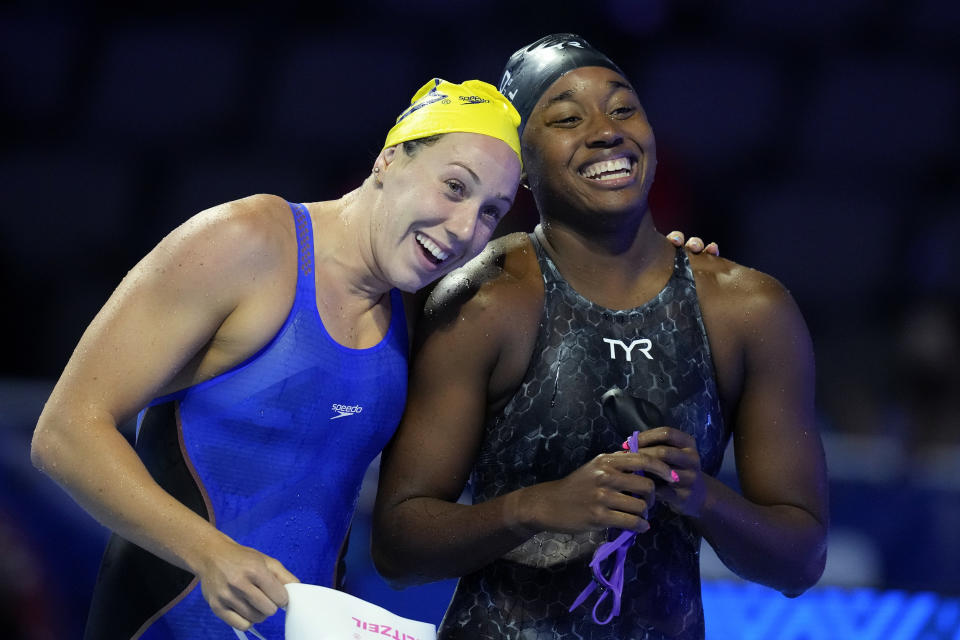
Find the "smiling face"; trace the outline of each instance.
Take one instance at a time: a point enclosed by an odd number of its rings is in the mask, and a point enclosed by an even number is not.
[[[647,198],[654,175],[656,163],[655,139],[645,114],[634,91],[620,74],[604,67],[582,67],[569,72],[554,82],[541,96],[532,112],[523,134],[522,145],[528,180],[543,218],[564,221],[574,226],[589,225],[593,228],[619,223],[627,215],[643,216],[647,209]]]
[[[382,192],[384,205],[381,217],[376,220],[373,244],[377,263],[385,278],[393,286],[405,291],[416,291],[479,254],[512,204],[519,181],[520,165],[518,157],[505,142],[489,136],[471,133],[448,133],[432,144],[421,145],[412,157],[406,154],[401,144],[383,151]]]

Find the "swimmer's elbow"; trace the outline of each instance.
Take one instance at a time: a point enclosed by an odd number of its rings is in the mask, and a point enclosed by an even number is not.
[[[403,585],[399,583],[402,574],[394,566],[390,559],[390,555],[382,549],[382,545],[377,544],[375,533],[374,538],[371,543],[371,559],[374,567],[378,573],[392,588],[396,589],[403,588]]]
[[[52,467],[56,466],[55,453],[60,450],[55,432],[41,416],[41,418],[34,431],[31,441],[30,456],[31,462],[35,468],[45,473]]]
[[[377,496],[377,502],[374,508],[370,547],[372,564],[379,574],[393,589],[400,590],[426,581],[418,578],[414,540],[409,538],[409,527],[405,526],[402,516],[405,511],[399,507],[400,502],[388,501],[383,494]]]
[[[417,580],[413,575],[393,574],[387,574],[380,572],[381,576],[389,587],[394,590],[399,591],[404,590],[411,587],[418,586],[427,582],[427,580]]]
[[[814,552],[810,553],[803,563],[793,572],[792,579],[789,584],[785,585],[779,589],[782,594],[789,598],[796,598],[817,584],[824,572],[826,561],[826,548],[825,543],[817,548]]]
[[[427,559],[420,556],[413,550],[406,546],[402,537],[395,531],[383,533],[384,529],[377,526],[376,518],[371,538],[371,557],[374,567],[381,576],[393,589],[400,590],[413,586],[427,583],[437,579],[423,574]]]
[[[397,553],[384,548],[384,544],[378,544],[375,540],[371,546],[371,556],[375,569],[391,588],[400,590],[429,581],[417,575],[407,567],[404,567]]]
[[[66,420],[57,415],[48,405],[40,415],[31,440],[30,455],[31,462],[35,468],[44,473],[53,476],[59,467],[63,464],[73,448],[68,441],[68,435],[61,426]]]
[[[36,433],[35,433],[31,442],[30,457],[31,463],[38,471],[44,471],[47,465],[45,454],[46,452]]]

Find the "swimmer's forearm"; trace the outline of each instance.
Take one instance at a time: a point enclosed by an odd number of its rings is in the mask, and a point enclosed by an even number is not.
[[[124,437],[109,420],[76,422],[76,418],[56,415],[45,409],[34,434],[31,450],[31,458],[35,466],[53,479],[83,508],[102,525],[170,563],[196,574],[204,561],[204,555],[218,538],[227,538],[205,520],[179,502],[157,485]]]
[[[537,532],[536,526],[525,517],[520,506],[520,490],[476,505],[466,505],[428,497],[410,498],[376,515],[373,532],[373,559],[377,569],[391,583],[401,586],[463,576],[482,568],[524,542]]]
[[[708,484],[707,496],[700,515],[694,521],[705,540],[709,542],[725,565],[741,577],[774,588],[791,597],[800,595],[815,584],[822,574],[826,558],[826,542],[827,526],[808,511],[798,506],[785,504],[766,506],[755,504],[715,479],[706,477]]]

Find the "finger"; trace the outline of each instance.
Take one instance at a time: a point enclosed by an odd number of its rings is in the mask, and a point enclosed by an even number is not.
[[[247,631],[253,623],[236,612],[230,609],[220,609],[222,610],[213,609],[213,612],[228,625],[240,631]]]
[[[638,515],[617,511],[610,511],[607,518],[608,523],[604,526],[637,531],[641,533],[648,531],[650,528],[650,523],[644,518]]]
[[[607,491],[600,499],[595,512],[594,525],[598,527],[645,530],[650,527],[646,520],[646,515],[653,502],[653,495],[651,491],[650,501],[627,494],[615,491]]]
[[[669,483],[676,482],[676,475],[668,463],[661,458],[638,452],[638,453],[623,454],[616,456],[617,462],[615,466],[618,470],[623,472],[620,477],[613,480],[618,488],[628,490],[636,493],[635,484],[644,480],[643,476],[635,475],[637,471],[657,476]]]
[[[669,241],[676,246],[683,246],[684,242],[684,234],[679,231],[673,231],[666,236]]]
[[[653,482],[649,482],[648,486],[633,488],[625,492],[611,491],[603,497],[603,504],[608,510],[620,512],[636,516],[645,517],[649,510],[656,503],[656,493]]]
[[[619,511],[637,516],[641,516],[646,513],[656,499],[654,485],[650,479],[639,476],[634,476],[638,479],[647,481],[644,485],[639,484],[634,486],[616,490],[610,489],[606,491],[599,497],[598,502],[606,509],[613,511]]]
[[[284,565],[274,558],[269,558],[267,564],[269,568],[281,583],[285,584],[294,583],[300,583],[299,579],[284,567]]]
[[[211,609],[215,605],[226,611],[232,611],[245,620],[252,624],[259,622],[276,612],[277,607],[253,582],[245,582],[241,584],[229,585],[228,591],[211,601]]]
[[[659,427],[654,429],[650,429],[639,433],[637,437],[637,442],[638,448],[645,448],[657,445],[665,445],[680,448],[696,448],[696,441],[690,434],[671,427]]]
[[[704,244],[701,238],[695,236],[688,239],[685,245],[688,249],[695,253],[699,253],[703,251]]]
[[[292,583],[299,583],[300,581],[277,560],[270,558],[267,563],[267,565],[273,575],[274,580],[264,582],[264,584],[259,585],[264,591],[270,599],[280,607],[287,607],[289,595],[284,585]]]
[[[660,445],[643,449],[640,452],[667,465],[672,470],[679,470],[699,468],[699,457],[694,449],[680,449],[675,447]],[[677,482],[680,478],[674,479],[671,477],[672,482]]]
[[[711,242],[705,247],[704,252],[715,256],[719,256],[720,254],[719,248],[717,242]]]
[[[620,505],[621,509],[633,513],[642,513],[642,510],[636,510],[623,508],[622,496],[629,494],[635,499],[642,500],[646,500],[653,497],[655,490],[655,485],[653,477],[631,473],[621,473],[616,483],[610,484],[607,488],[614,497],[612,502],[605,502],[605,504],[611,505],[616,504]],[[649,504],[643,508],[649,508]]]
[[[695,474],[690,471],[681,471],[677,473],[680,477],[680,482],[672,485],[661,485],[656,488],[656,500],[667,503],[676,503],[687,499],[690,495],[691,488],[695,481]]]
[[[238,609],[238,612],[254,622],[258,622],[276,613],[278,609],[282,605],[266,592],[266,587],[255,582],[249,588],[244,591],[242,597],[248,607],[248,610]],[[283,594],[284,605],[285,604],[286,590],[271,577],[269,581],[271,584],[271,589],[277,596],[281,591]],[[275,586],[279,584],[279,592]],[[249,616],[245,612],[250,611]]]

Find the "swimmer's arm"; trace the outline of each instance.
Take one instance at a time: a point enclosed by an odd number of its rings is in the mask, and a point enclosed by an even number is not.
[[[153,398],[243,304],[249,283],[262,267],[257,238],[248,222],[217,209],[199,215],[173,232],[132,269],[88,327],[67,364],[41,414],[32,441],[31,458],[35,465],[56,481],[101,524],[176,566],[207,577],[208,587],[217,589],[217,582],[237,581],[233,576],[220,576],[225,571],[247,571],[262,583],[264,556],[248,553],[158,486],[117,427]],[[251,605],[267,611],[276,607],[261,594],[253,594]],[[268,559],[268,571],[285,579],[291,578],[277,561]],[[267,584],[270,599],[285,602],[285,592]],[[239,628],[247,626],[238,617],[217,613]],[[251,612],[241,604],[236,606],[242,616]]]
[[[489,310],[483,310],[484,304],[474,301],[461,310],[439,310],[451,318],[438,317],[433,309],[419,320],[417,350],[412,365],[407,404],[400,429],[383,453],[373,522],[372,549],[375,565],[381,574],[397,586],[460,575],[489,562],[522,542],[529,534],[510,530],[504,500],[492,500],[477,506],[457,504],[472,467],[481,436],[489,374],[496,362],[499,349],[489,330],[484,330]],[[468,548],[474,539],[483,539],[485,548]],[[463,530],[470,530],[469,540],[461,537]]]
[[[813,350],[808,330],[792,298],[780,284],[761,273],[757,291],[743,310],[743,386],[733,431],[737,470],[742,496],[713,478],[700,473],[704,486],[702,501],[693,500],[689,507],[702,534],[729,568],[742,577],[775,588],[789,596],[799,595],[819,580],[825,564],[828,517],[827,481],[824,454],[815,419]]]

